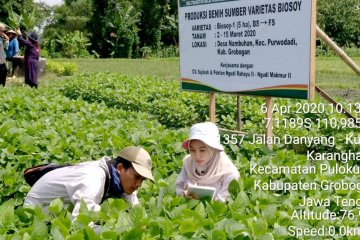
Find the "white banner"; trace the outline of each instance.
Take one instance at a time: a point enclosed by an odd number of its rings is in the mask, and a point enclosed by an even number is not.
[[[290,1],[278,0],[271,1],[265,0],[235,0],[229,1],[199,0],[181,1],[179,3],[180,58],[180,65],[182,84],[182,88],[190,90],[227,92],[271,96],[308,98],[311,78],[311,41],[315,41],[311,36],[312,4],[311,0]]]

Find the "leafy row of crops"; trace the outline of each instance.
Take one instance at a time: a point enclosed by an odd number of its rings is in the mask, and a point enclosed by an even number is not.
[[[103,104],[99,103],[90,104],[80,100],[71,100],[54,91],[44,90],[36,92],[21,88],[3,89],[0,120],[1,124],[0,128],[1,140],[0,139],[2,176],[3,181],[0,185],[3,190],[0,198],[1,202],[9,195],[20,188],[26,190],[18,183],[23,183],[22,176],[15,173],[19,170],[38,164],[49,162],[74,162],[96,159],[106,154],[114,155],[123,147],[133,144],[144,146],[151,152],[158,167],[155,171],[155,175],[163,176],[179,169],[180,162],[179,157],[183,154],[177,139],[185,139],[185,133],[181,131],[169,131],[155,120],[151,121],[146,113],[136,113],[107,107]]]
[[[313,182],[317,184],[324,179],[335,182],[342,178],[347,182],[358,182],[360,177],[338,174],[252,174],[249,167],[255,164],[262,166],[305,166],[319,164],[308,161],[305,156],[294,152],[301,152],[303,146],[275,146],[276,151],[268,152],[263,146],[249,143],[249,139],[238,145],[227,145],[226,149],[241,173],[240,182],[233,182],[230,187],[231,197],[227,203],[188,200],[175,196],[175,178],[181,167],[181,160],[185,153],[181,148],[180,142],[187,137],[187,128],[181,128],[206,119],[208,99],[206,95],[179,91],[178,83],[149,78],[133,78],[111,74],[91,74],[67,79],[36,91],[21,87],[1,88],[0,117],[0,190],[0,239],[292,239],[288,234],[288,226],[308,227],[335,226],[345,225],[356,227],[358,223],[349,219],[329,221],[319,220],[291,220],[294,210],[307,209],[322,213],[325,209],[338,212],[336,205],[326,206],[300,207],[299,203],[304,196],[321,199],[339,196],[354,199],[360,198],[358,191],[262,191],[254,189],[254,181],[303,182]],[[103,203],[101,212],[93,213],[83,210],[76,222],[71,222],[69,209],[56,199],[46,214],[39,208],[25,209],[21,206],[24,196],[29,188],[25,183],[21,173],[27,167],[46,162],[76,162],[96,159],[104,155],[114,155],[123,147],[132,144],[143,145],[151,154],[154,161],[154,174],[157,184],[145,182],[139,192],[141,205],[131,209],[123,200],[111,199]],[[263,102],[262,98],[243,98],[243,129],[250,133],[261,132],[264,116],[259,110]],[[222,126],[234,128],[236,107],[234,96],[219,96],[217,100],[219,121]],[[340,137],[348,130],[318,129],[291,129],[275,128],[276,134],[332,134]],[[86,225],[92,221],[100,224],[102,232],[99,236]],[[343,144],[335,145],[342,149],[357,148]],[[322,118],[339,117],[339,115],[321,114]],[[287,100],[276,100],[282,104],[294,104]],[[289,118],[292,114],[276,115],[280,118]],[[359,211],[355,207],[348,207],[356,215]],[[313,146],[314,149],[323,150],[323,146]],[[349,235],[347,239],[357,239]],[[339,235],[333,238],[345,238]],[[333,160],[330,165],[337,164]]]
[[[205,121],[208,117],[208,94],[200,93],[181,91],[177,81],[169,81],[147,77],[130,78],[122,75],[103,73],[97,74],[85,74],[69,79],[67,84],[59,89],[66,96],[72,99],[80,99],[90,102],[102,102],[108,106],[125,110],[145,112],[168,128],[175,128],[188,127],[195,123]],[[276,107],[273,116],[279,124],[274,124],[274,135],[281,136],[287,134],[295,136],[334,136],[338,142],[335,146],[324,146],[317,144],[307,147],[300,145],[277,145],[275,149],[289,148],[303,154],[307,149],[321,151],[325,150],[340,151],[360,148],[343,144],[346,133],[353,129],[347,127],[335,128],[324,124],[335,119],[341,127],[339,120],[346,120],[345,116],[336,111],[323,99],[318,97],[311,107],[299,110],[298,100],[276,99],[275,106],[291,106],[293,110],[282,114]],[[261,110],[265,101],[260,97],[242,97],[241,102],[242,106],[241,113],[242,130],[248,134],[248,139],[252,139],[252,134],[262,133],[266,124],[265,115]],[[235,96],[221,94],[216,99],[216,106],[217,124],[224,128],[235,129],[237,125],[237,109]],[[360,110],[352,107],[353,114],[355,117]],[[311,121],[311,126],[306,126],[302,119]],[[313,106],[324,106],[324,110],[320,109]],[[348,104],[340,102],[345,108]],[[296,122],[295,126],[290,124]],[[252,147],[246,145],[247,149]]]

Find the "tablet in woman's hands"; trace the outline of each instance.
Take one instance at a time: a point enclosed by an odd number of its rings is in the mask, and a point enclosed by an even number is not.
[[[197,198],[198,199],[206,198],[210,198],[210,200],[213,200],[214,196],[215,196],[216,188],[207,186],[202,186],[198,185],[188,184],[187,187],[187,191]]]

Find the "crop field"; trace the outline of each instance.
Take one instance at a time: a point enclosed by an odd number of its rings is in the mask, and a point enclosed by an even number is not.
[[[141,75],[146,76],[150,75],[166,79],[178,80],[180,75],[179,72],[179,58],[172,58],[170,59],[92,59],[59,59],[54,61],[59,62],[64,61],[74,63],[78,66],[79,71],[88,73],[91,72],[107,72],[118,73],[133,76],[137,76]],[[316,57],[316,83],[325,86],[326,81],[333,82],[342,79],[341,81],[354,82],[354,85],[358,85],[356,74],[338,57],[335,56],[331,57]],[[360,58],[352,58],[354,62],[360,65]]]
[[[208,120],[208,95],[204,93],[183,92],[179,88],[179,60],[88,60],[65,60],[77,64],[78,70],[74,76],[61,77],[48,73],[41,78],[38,91],[21,85],[20,80],[11,80],[5,88],[0,88],[0,239],[8,240],[23,239],[130,239],[252,239],[256,240],[279,239],[359,239],[360,210],[355,204],[335,204],[340,199],[360,199],[360,191],[344,188],[360,181],[360,172],[357,161],[319,161],[309,158],[309,152],[319,153],[326,152],[360,152],[360,136],[358,143],[349,142],[349,136],[359,135],[357,123],[347,118],[317,95],[314,105],[322,107],[311,111],[302,108],[295,113],[274,111],[274,134],[280,138],[306,138],[325,137],[334,141],[305,143],[293,141],[289,144],[275,143],[272,152],[261,143],[254,141],[254,136],[264,133],[265,118],[261,108],[265,101],[260,97],[242,97],[242,131],[246,132],[246,136],[232,135],[229,141],[229,132],[222,132],[222,140],[225,150],[239,170],[241,176],[238,182],[234,181],[229,186],[230,197],[226,203],[190,200],[175,195],[175,180],[182,166],[182,159],[186,153],[181,147],[181,142],[187,138],[189,129],[192,124]],[[97,159],[105,155],[114,156],[124,147],[129,145],[139,145],[148,150],[153,160],[153,172],[156,183],[144,181],[138,195],[141,204],[132,208],[122,199],[109,199],[104,202],[100,212],[89,212],[84,206],[76,222],[71,222],[71,206],[65,206],[60,199],[54,200],[49,208],[49,213],[43,212],[39,206],[34,208],[22,208],[23,200],[29,189],[21,173],[28,167],[48,162],[73,163]],[[359,98],[360,78],[338,59],[328,58],[317,60],[316,84],[335,93],[342,105],[348,107],[354,116],[360,113]],[[221,94],[217,97],[216,115],[218,126],[228,129],[236,129],[236,96]],[[325,170],[302,174],[262,172],[261,167],[281,166],[291,169],[299,166],[321,168]],[[327,236],[304,236],[292,229],[327,229]],[[282,184],[288,186],[295,182],[312,183],[315,189],[280,188]],[[316,214],[333,213],[334,217],[330,220],[306,218],[304,212]],[[298,100],[276,98],[274,106],[297,106]],[[359,170],[359,174],[338,173],[334,174],[331,170],[339,167]],[[101,225],[101,234],[97,234],[88,225],[91,221]],[[322,203],[302,205],[303,198],[316,199]],[[357,93],[345,98],[343,92],[353,89]],[[304,107],[308,101],[300,101]],[[308,119],[302,122],[296,119]]]

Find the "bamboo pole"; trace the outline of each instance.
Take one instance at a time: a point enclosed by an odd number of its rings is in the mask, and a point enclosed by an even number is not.
[[[332,104],[333,106],[339,106],[337,102],[332,98],[323,90],[320,87],[316,86],[315,85],[315,90],[326,100]],[[343,109],[341,109],[341,113],[347,117],[353,119],[355,124],[358,126],[360,126],[360,125],[357,120],[357,118],[352,115],[351,112],[347,111],[344,107]],[[337,111],[339,111],[340,113],[340,109],[337,107]]]
[[[269,122],[266,127],[265,130],[265,139],[267,140],[272,138],[273,136],[273,132],[272,115],[272,111],[274,103],[273,98],[271,97],[266,97],[266,108],[267,106],[266,118],[267,118]],[[273,149],[273,145],[267,142],[266,145],[269,150],[271,150]]]
[[[317,4],[317,0],[311,0],[311,13],[310,34],[310,70],[310,76],[308,95],[309,100],[313,101],[315,98],[315,78],[316,70],[315,72],[316,64],[315,66],[316,54],[316,28]]]
[[[329,46],[350,68],[352,68],[357,75],[360,76],[360,68],[344,51],[340,48],[317,26],[316,25],[316,30],[317,36]]]
[[[241,96],[239,95],[237,95],[237,130],[240,131],[241,131]]]
[[[215,97],[215,93],[210,93],[209,100],[210,101],[209,108],[209,113],[210,121],[214,123],[215,123],[215,114],[216,104]]]
[[[247,133],[245,132],[236,130],[232,130],[223,128],[219,128],[220,131],[233,133],[239,135],[244,135]]]

